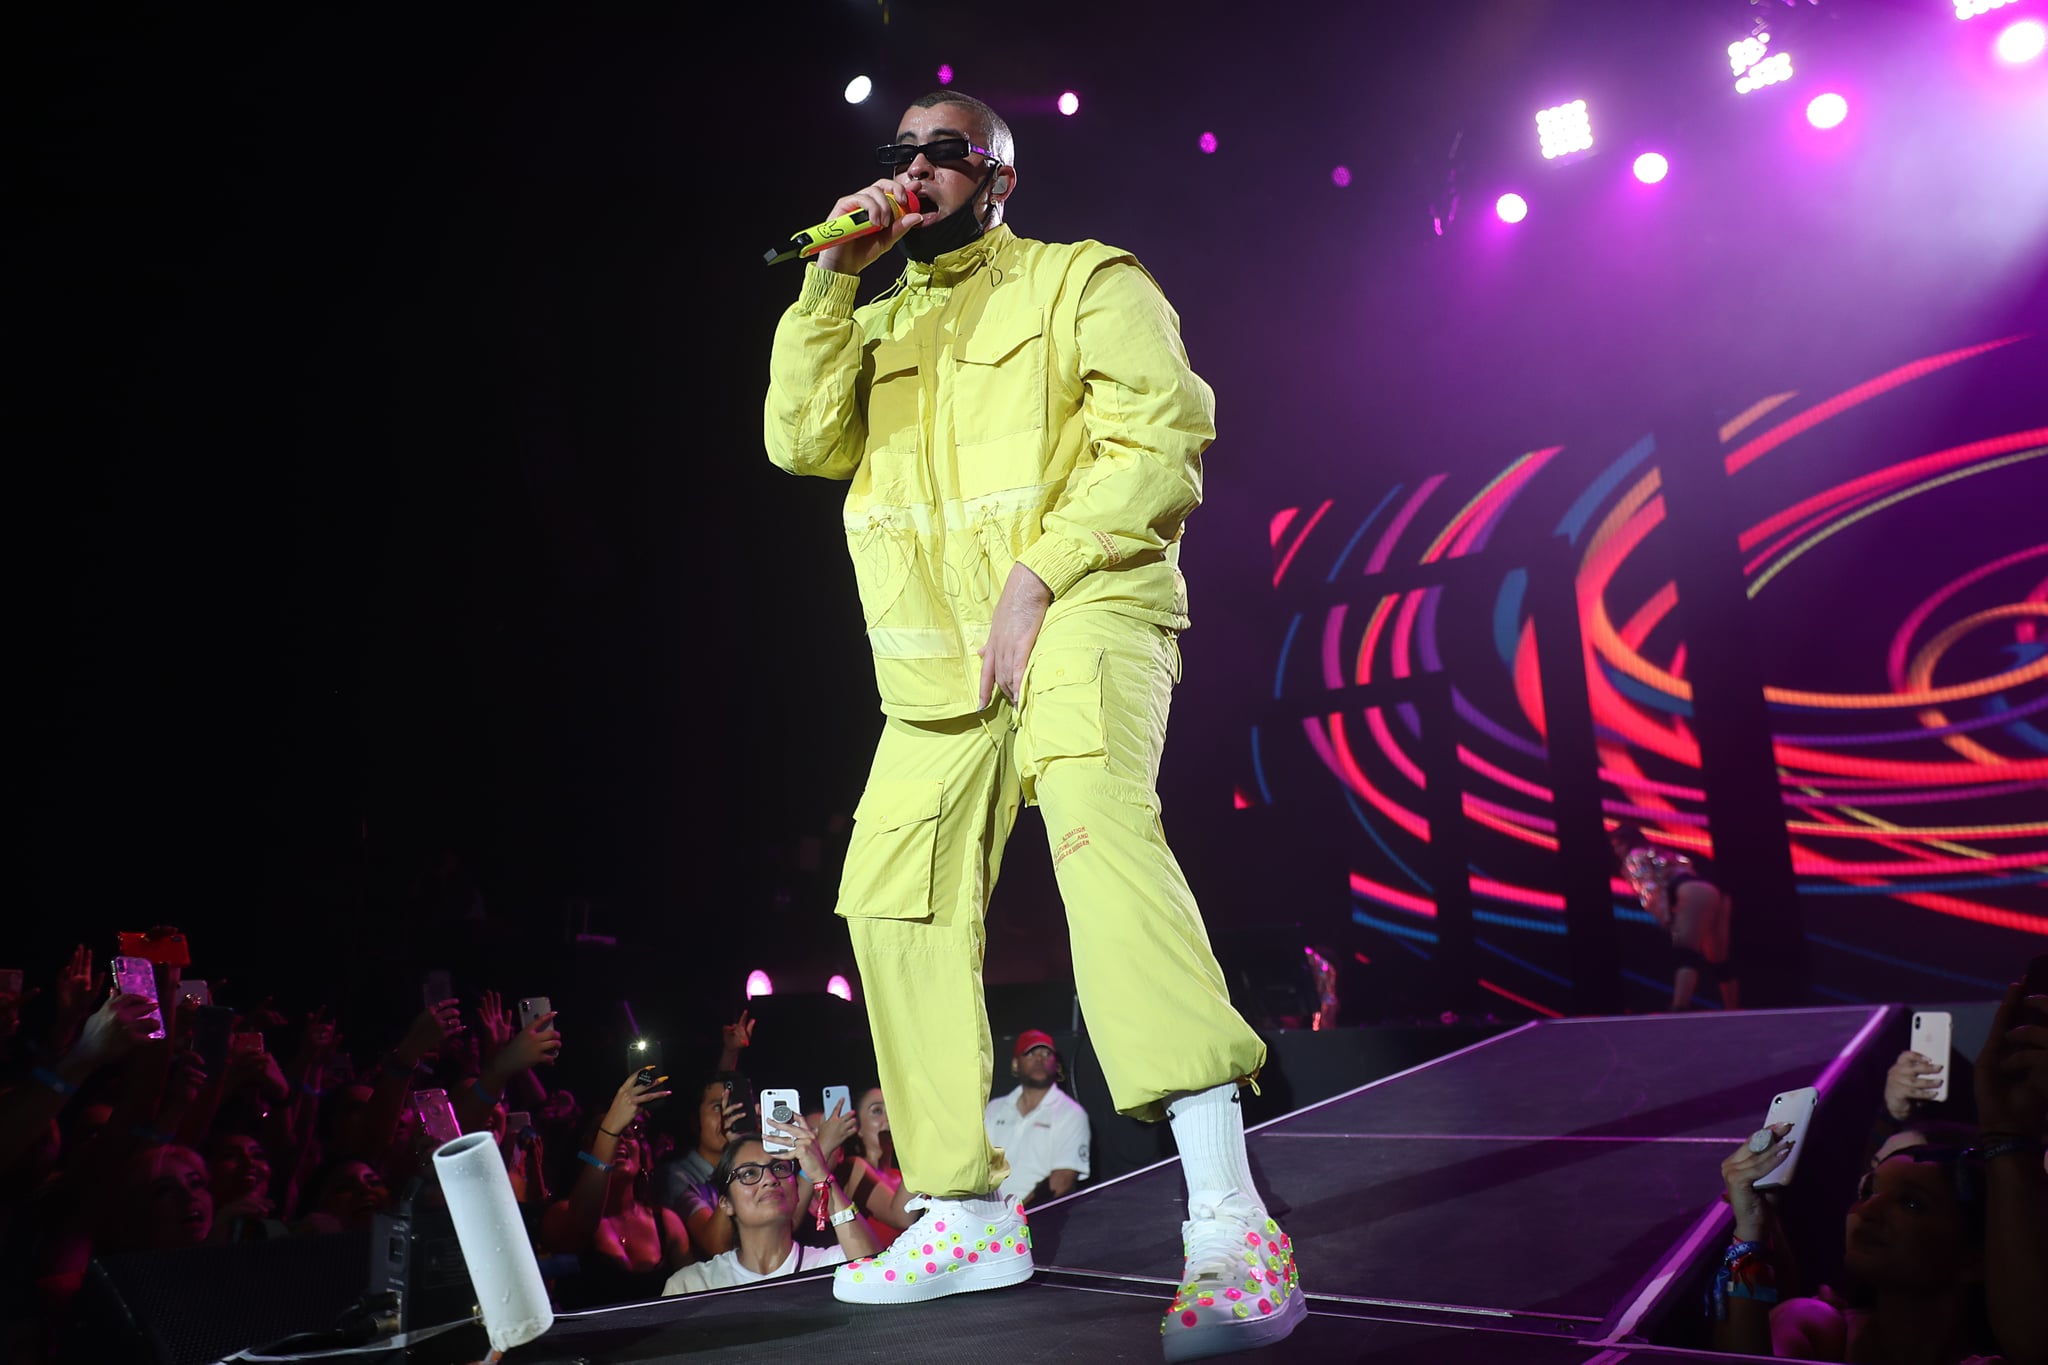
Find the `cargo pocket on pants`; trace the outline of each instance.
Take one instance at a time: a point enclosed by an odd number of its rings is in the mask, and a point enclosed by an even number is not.
[[[855,827],[846,857],[836,913],[843,917],[902,919],[930,919],[933,871],[944,786],[942,782],[877,780],[869,784],[854,812]]]
[[[1107,759],[1100,667],[1102,650],[1089,648],[1054,649],[1034,651],[1026,670],[1023,704],[1019,714],[1020,742],[1025,761],[1034,771],[1057,759]]]

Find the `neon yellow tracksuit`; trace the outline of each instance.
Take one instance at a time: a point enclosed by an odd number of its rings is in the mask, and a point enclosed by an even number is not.
[[[886,721],[856,821],[838,900],[856,951],[897,1148],[910,1188],[936,1196],[975,1196],[996,1188],[1008,1170],[982,1128],[994,1060],[983,1000],[984,912],[1020,802],[1041,806],[1069,923],[1080,1000],[1118,1110],[1157,1120],[1165,1097],[1256,1074],[1265,1047],[1232,1008],[1197,908],[1160,828],[1156,780],[1187,606],[1177,559],[1183,521],[1200,501],[1200,453],[1214,437],[1212,391],[1187,365],[1175,312],[1133,257],[1098,243],[1050,244],[1018,238],[1003,226],[928,265],[911,262],[896,289],[856,311],[856,278],[808,267],[800,296],[776,329],[764,430],[770,460],[788,471],[851,481],[844,516]],[[978,713],[982,644],[1012,563],[1024,563],[1054,594],[1013,709],[1002,698]]]

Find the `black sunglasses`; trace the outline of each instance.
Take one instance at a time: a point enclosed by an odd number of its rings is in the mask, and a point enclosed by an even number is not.
[[[729,1180],[751,1187],[759,1183],[764,1172],[777,1180],[786,1180],[791,1178],[797,1170],[797,1162],[785,1159],[773,1159],[765,1163],[745,1163],[734,1166],[730,1172]]]
[[[876,149],[877,161],[885,167],[896,169],[910,165],[921,152],[928,162],[935,164],[962,161],[971,153],[978,153],[993,160],[998,160],[989,149],[972,144],[967,138],[943,138],[921,145],[897,143],[884,145]]]

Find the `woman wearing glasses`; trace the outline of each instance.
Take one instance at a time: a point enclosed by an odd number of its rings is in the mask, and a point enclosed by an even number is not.
[[[734,1247],[708,1260],[682,1268],[669,1279],[662,1293],[673,1295],[740,1286],[760,1280],[834,1266],[877,1253],[875,1233],[834,1180],[811,1129],[801,1118],[793,1117],[785,1125],[763,1118],[766,1135],[792,1150],[770,1154],[760,1134],[733,1135],[711,1177],[721,1215],[732,1220],[736,1235]],[[812,1208],[836,1236],[836,1245],[824,1248],[799,1246],[793,1228],[800,1170],[823,1197]]]

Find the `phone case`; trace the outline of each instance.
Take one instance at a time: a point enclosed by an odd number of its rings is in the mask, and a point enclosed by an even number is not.
[[[771,1089],[760,1091],[760,1114],[765,1126],[766,1121],[784,1122],[786,1117],[801,1118],[801,1108],[798,1092],[793,1089]],[[763,1149],[771,1153],[785,1153],[795,1150],[788,1144],[779,1142],[767,1135],[764,1127]]]
[[[551,1006],[548,997],[534,997],[519,1000],[517,1008],[518,1027],[521,1032],[526,1031],[532,1024],[534,1020],[550,1012]]]
[[[443,1089],[412,1091],[411,1101],[422,1127],[438,1146],[455,1140],[461,1133],[451,1102]]]
[[[138,995],[158,1003],[154,965],[147,958],[121,956],[114,959],[114,974],[117,993]],[[164,1039],[166,1035],[159,1007],[153,1029],[147,1036],[153,1039]]]
[[[1802,1152],[1818,1097],[1818,1091],[1811,1086],[1781,1093],[1774,1097],[1765,1118],[1765,1126],[1788,1122],[1792,1127],[1781,1140],[1780,1144],[1793,1144],[1791,1153],[1782,1163],[1756,1182],[1758,1190],[1788,1187]]]
[[[822,1101],[822,1111],[825,1117],[830,1118],[840,1112],[851,1113],[852,1109],[849,1086],[829,1086],[824,1089]]]
[[[1928,1011],[1915,1013],[1912,1017],[1911,1050],[1940,1065],[1939,1088],[1933,1098],[1937,1103],[1949,1098],[1949,1089],[1952,1016],[1948,1012]]]

